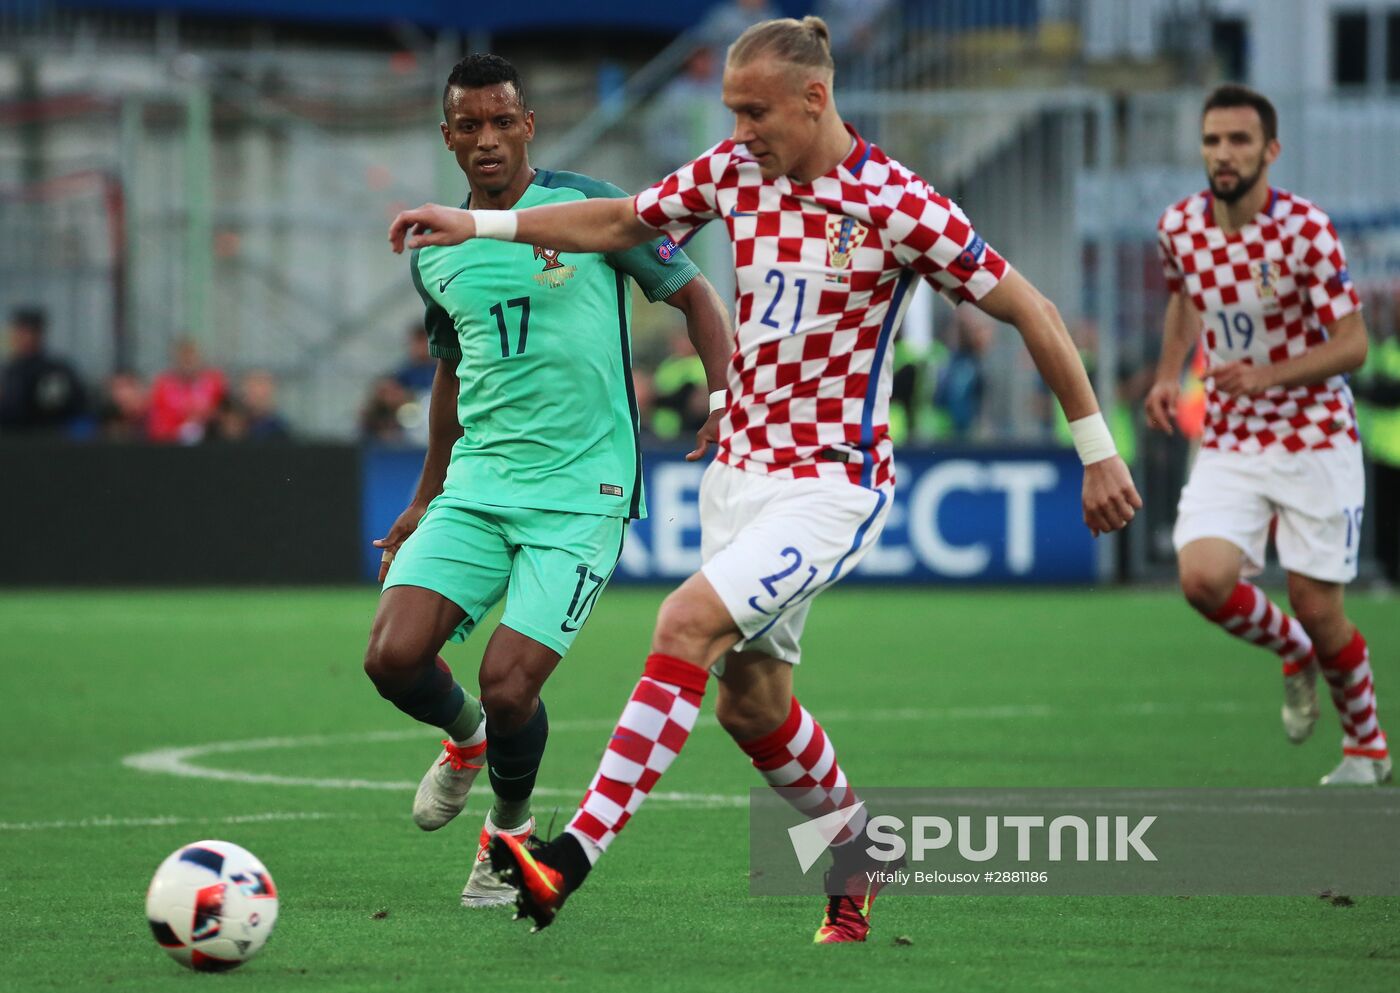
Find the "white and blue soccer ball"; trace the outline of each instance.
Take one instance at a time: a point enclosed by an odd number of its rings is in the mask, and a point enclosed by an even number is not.
[[[147,917],[157,943],[177,961],[196,971],[228,971],[251,959],[263,948],[275,924],[278,912],[277,888],[264,865],[250,852],[227,841],[205,840],[182,846],[163,861],[151,881],[146,900]]]

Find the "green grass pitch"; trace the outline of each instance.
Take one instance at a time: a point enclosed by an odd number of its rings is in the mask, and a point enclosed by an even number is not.
[[[812,947],[819,900],[747,896],[747,818],[742,806],[651,801],[550,930],[534,936],[506,912],[465,911],[457,904],[489,787],[476,795],[463,818],[436,834],[419,833],[408,817],[412,787],[436,749],[436,738],[380,701],[359,667],[375,594],[372,590],[5,593],[0,599],[0,770],[4,770],[0,818],[0,990],[490,991],[891,990],[1395,990],[1400,970],[1400,898],[1359,898],[1352,907],[1309,896],[1287,898],[965,897],[883,899],[868,946]],[[1304,747],[1288,746],[1278,724],[1278,667],[1267,657],[1212,630],[1170,592],[842,590],[824,595],[811,616],[798,694],[828,729],[856,785],[1290,786],[1311,784],[1336,761],[1337,730],[1331,713]],[[158,861],[179,845],[210,836],[246,845],[269,865],[281,890],[281,918],[266,951],[247,966],[219,977],[188,974],[154,945],[143,917],[144,888]],[[554,727],[536,810],[568,813],[580,795],[643,659],[661,590],[611,589],[547,690]],[[708,716],[661,787],[672,792],[740,796],[759,779]],[[1349,609],[1371,641],[1383,717],[1400,723],[1400,601],[1355,595]],[[123,757],[165,748],[201,748],[187,760],[210,769],[299,780],[301,784],[182,777],[125,766]],[[485,631],[447,655],[469,683]],[[358,789],[315,785],[335,778],[360,780]],[[280,739],[210,751],[206,745]]]

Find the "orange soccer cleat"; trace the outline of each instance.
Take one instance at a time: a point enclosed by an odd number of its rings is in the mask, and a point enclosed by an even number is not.
[[[882,886],[882,880],[904,865],[903,859],[893,864],[877,866],[867,861],[856,864],[849,860],[843,860],[838,853],[837,861],[825,875],[826,891],[829,895],[825,916],[813,939],[816,944],[828,944],[865,941],[870,931],[869,917],[875,898]]]
[[[500,832],[492,839],[489,850],[492,867],[502,880],[515,889],[517,910],[516,919],[530,918],[534,925],[531,931],[538,931],[550,925],[572,889],[567,885],[559,849],[571,840],[567,835],[536,846],[527,847],[524,839]]]

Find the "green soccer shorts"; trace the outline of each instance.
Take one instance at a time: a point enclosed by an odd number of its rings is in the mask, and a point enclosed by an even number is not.
[[[564,656],[584,623],[619,560],[626,524],[623,518],[559,511],[498,507],[465,506],[439,497],[433,501],[413,534],[402,545],[392,562],[383,587],[418,586],[432,590],[461,607],[467,616],[450,638],[462,642],[504,594],[508,600],[501,623]]]

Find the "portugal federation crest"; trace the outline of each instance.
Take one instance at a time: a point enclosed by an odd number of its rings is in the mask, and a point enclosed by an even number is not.
[[[551,249],[534,246],[534,257],[545,261],[542,270],[534,275],[534,280],[542,286],[551,289],[563,286],[567,280],[575,274],[578,266],[572,265],[567,265],[559,260],[560,250]]]
[[[555,269],[562,268],[564,264],[559,261],[560,250],[542,248],[538,246],[534,246],[534,255],[536,259],[542,259],[546,262],[542,271],[549,271]]]

